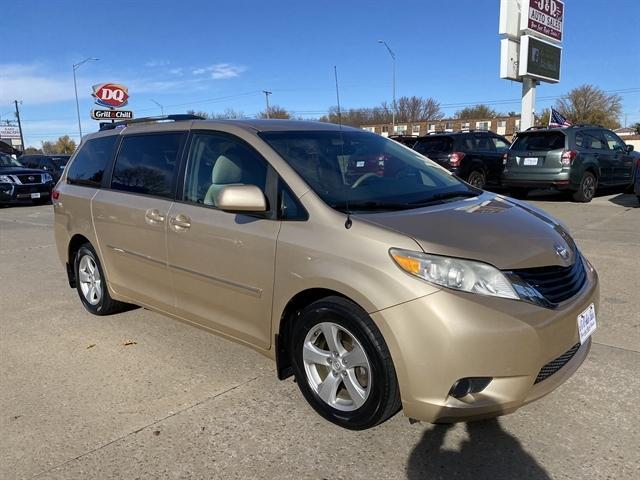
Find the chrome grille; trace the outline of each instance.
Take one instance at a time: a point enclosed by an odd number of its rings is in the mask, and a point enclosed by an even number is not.
[[[19,174],[21,175],[16,175],[21,184],[38,184],[42,183],[41,176],[41,174]]]
[[[524,281],[536,290],[548,301],[553,304],[558,304],[573,297],[581,290],[585,283],[586,279],[586,273],[581,255],[577,254],[574,264],[568,267],[558,266],[552,266],[513,270],[513,273],[520,277]]]

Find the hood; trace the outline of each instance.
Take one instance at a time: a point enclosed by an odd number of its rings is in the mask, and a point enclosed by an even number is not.
[[[568,233],[559,222],[540,210],[502,196],[486,192],[479,196],[419,209],[361,215],[357,218],[407,235],[415,240],[426,253],[476,260],[491,264],[500,269],[505,270],[555,265],[568,266],[574,262],[576,249],[575,244]]]
[[[7,175],[15,175],[32,174],[36,174],[40,175],[48,172],[44,171],[44,170],[13,166],[0,166],[0,173]]]

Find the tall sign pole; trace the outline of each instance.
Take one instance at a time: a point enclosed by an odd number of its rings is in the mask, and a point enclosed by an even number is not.
[[[535,108],[536,86],[539,82],[556,83],[560,81],[560,70],[565,7],[563,0],[500,0],[499,33],[502,37],[501,43],[500,78],[522,82],[521,118],[520,129],[525,130],[533,126],[535,121]]]
[[[17,121],[20,134],[21,146],[21,150],[23,154],[25,150],[25,147],[22,128],[21,127],[21,122],[19,109],[17,100],[14,100],[15,109],[15,113]]]

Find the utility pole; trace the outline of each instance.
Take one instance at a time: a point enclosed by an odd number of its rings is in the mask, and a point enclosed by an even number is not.
[[[87,58],[80,62],[72,65],[74,85],[76,105],[77,117],[79,133],[80,138],[79,141],[80,143],[82,140],[82,135],[81,122],[79,108],[78,94],[77,90],[76,71],[80,66],[89,61],[98,61],[98,58],[91,57]]]
[[[270,117],[269,94],[270,95],[273,93],[270,91],[263,90],[264,95],[265,93],[266,107],[266,116],[268,120]]]
[[[25,149],[25,147],[23,133],[21,125],[20,113],[19,112],[18,101],[14,100],[15,109],[15,113],[17,121],[20,134],[21,146],[22,153],[24,153]]]

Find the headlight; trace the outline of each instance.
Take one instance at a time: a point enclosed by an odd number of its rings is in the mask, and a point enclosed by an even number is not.
[[[7,175],[0,175],[0,183],[14,183],[11,177]]]
[[[390,249],[390,255],[401,269],[413,275],[436,285],[462,291],[506,298],[519,299],[519,297],[510,283],[500,270],[490,265],[479,262],[398,249]]]
[[[51,181],[53,180],[52,176],[48,173],[44,173],[43,175],[42,173],[42,183],[46,183]]]

